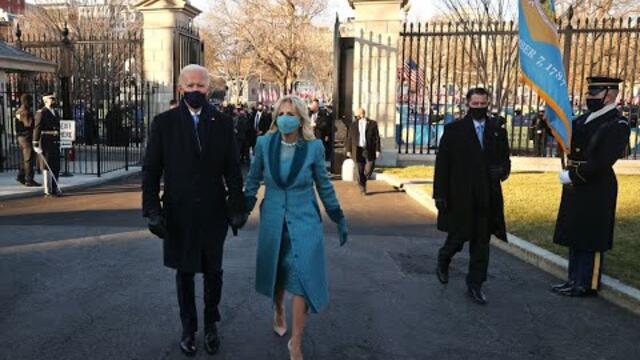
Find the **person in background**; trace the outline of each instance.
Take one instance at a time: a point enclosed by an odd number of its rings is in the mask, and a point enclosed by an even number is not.
[[[18,172],[17,181],[28,187],[42,186],[34,180],[34,171],[35,155],[32,144],[34,124],[34,115],[32,110],[33,106],[33,97],[29,94],[23,94],[21,97],[21,105],[16,114],[15,128],[21,156],[21,163]]]
[[[367,118],[363,108],[356,109],[355,121],[350,125],[345,142],[346,155],[353,158],[358,167],[358,184],[361,194],[367,195],[367,181],[373,171],[375,160],[380,157],[381,149],[381,145],[378,127],[376,121]]]
[[[240,153],[240,164],[249,164],[250,160],[249,153],[249,143],[251,135],[251,127],[244,108],[241,104],[237,104],[233,120],[234,122],[234,128],[239,149]]]
[[[316,138],[321,140],[325,148],[325,160],[329,162],[331,151],[331,138],[332,120],[325,111],[320,108],[319,99],[313,99],[309,105],[309,114],[311,125],[314,130],[314,134]]]
[[[57,100],[53,92],[43,96],[44,107],[36,112],[35,117],[33,135],[33,145],[34,151],[42,156],[44,161],[41,161],[44,181],[44,190],[45,196],[63,196],[57,185],[58,177],[60,169],[60,118],[55,108]]]
[[[257,107],[250,117],[251,122],[250,135],[250,147],[255,155],[255,148],[257,137],[264,135],[269,130],[271,123],[271,114],[267,111],[265,111],[263,103],[258,103]]]
[[[178,101],[175,99],[171,99],[169,105],[169,109],[173,109],[178,107],[179,105],[178,106]]]

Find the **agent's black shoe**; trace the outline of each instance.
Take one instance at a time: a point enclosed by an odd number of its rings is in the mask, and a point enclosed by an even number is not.
[[[482,291],[480,286],[473,286],[469,285],[468,288],[468,294],[472,300],[474,302],[480,305],[485,305],[487,302],[486,298]]]
[[[23,183],[25,186],[30,187],[40,187],[41,185],[42,184],[35,182],[37,181],[31,180]]]
[[[179,345],[182,352],[184,354],[190,357],[192,357],[196,355],[197,351],[195,339],[195,334],[192,334],[188,335],[184,335],[181,340]]]
[[[26,182],[24,178],[16,178],[16,181],[24,185],[26,184]]]
[[[205,347],[206,352],[212,355],[216,354],[218,352],[220,345],[220,340],[218,335],[216,326],[214,325],[205,331],[204,341]]]
[[[574,297],[585,297],[596,296],[597,294],[597,290],[587,289],[583,287],[579,286],[572,286],[574,287],[557,292],[560,294],[565,296]]]
[[[443,284],[447,284],[449,280],[449,271],[448,266],[443,266],[445,265],[438,264],[436,270],[436,274],[439,281]]]
[[[560,284],[553,285],[551,288],[551,291],[556,292],[567,290],[571,288],[575,285],[575,282],[573,281],[567,281],[567,282]]]

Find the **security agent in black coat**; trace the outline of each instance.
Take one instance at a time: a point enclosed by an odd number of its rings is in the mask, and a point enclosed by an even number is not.
[[[486,281],[489,258],[489,242],[491,234],[506,241],[506,232],[501,182],[507,179],[510,173],[510,153],[506,130],[498,125],[496,120],[487,116],[488,94],[483,88],[470,89],[467,95],[468,113],[463,119],[447,125],[440,142],[436,160],[433,194],[438,210],[438,229],[447,232],[448,236],[438,255],[437,276],[443,284],[448,282],[448,271],[450,262],[453,256],[462,249],[465,242],[469,241],[470,260],[467,278],[468,292],[474,302],[481,304],[487,303],[481,288],[482,284]]]
[[[333,119],[326,111],[320,108],[318,99],[313,99],[309,106],[309,114],[314,130],[314,136],[322,141],[325,149],[325,160],[330,160],[331,158],[332,147],[331,140],[333,132]]]
[[[191,64],[182,71],[180,88],[185,96],[179,107],[160,114],[154,119],[143,165],[143,215],[149,218],[149,229],[163,239],[164,261],[165,266],[176,269],[177,292],[183,331],[179,347],[187,356],[196,354],[195,335],[198,327],[195,302],[194,273],[204,273],[204,310],[205,349],[210,353],[218,352],[219,342],[216,324],[220,319],[218,307],[221,296],[223,247],[229,224],[234,228],[243,227],[247,217],[244,211],[243,184],[232,120],[212,107],[206,100],[209,79],[205,68]],[[159,197],[161,177],[164,181],[163,198]]]
[[[52,173],[41,160],[41,168],[43,172],[45,196],[60,196],[61,194],[57,186],[57,182],[60,169],[60,119],[57,112],[54,108],[56,104],[56,98],[54,94],[50,93],[43,96],[44,107],[37,111],[35,115],[33,135],[33,147],[35,152],[44,158]],[[56,181],[51,180],[52,176]]]
[[[622,157],[627,146],[630,132],[628,120],[624,118],[616,107],[616,98],[618,94],[618,84],[623,80],[607,77],[589,77],[587,105],[590,111],[576,118],[573,122],[571,146],[567,169],[561,173],[560,179],[563,186],[562,197],[554,237],[554,243],[569,247],[569,261],[568,282],[551,287],[553,290],[563,295],[579,297],[595,295],[599,289],[604,252],[612,248],[614,231],[617,194],[617,180],[612,167],[617,160]]]
[[[353,157],[358,169],[358,183],[360,191],[363,195],[367,195],[366,185],[367,181],[373,170],[375,160],[379,157],[381,150],[381,144],[378,127],[376,121],[366,118],[365,110],[361,108],[356,111],[356,120],[350,124],[345,142],[345,148],[347,152],[347,157]],[[360,130],[364,126],[364,133]]]
[[[259,103],[255,111],[252,112],[249,119],[251,124],[251,131],[250,144],[252,149],[256,146],[257,137],[263,135],[268,132],[271,125],[272,120],[271,115],[268,111],[264,109],[264,105],[261,103]]]

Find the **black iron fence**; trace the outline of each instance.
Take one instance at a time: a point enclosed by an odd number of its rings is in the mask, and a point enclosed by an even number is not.
[[[57,109],[63,120],[74,120],[76,131],[76,138],[71,148],[62,152],[61,164],[62,172],[81,174],[99,175],[141,164],[150,122],[157,111],[153,106],[158,87],[150,83],[134,84],[111,83],[107,84],[96,83],[87,100],[77,97],[72,102],[70,111],[65,114],[64,105]],[[20,98],[23,94],[30,94],[35,101],[31,110],[35,113],[43,105],[41,99],[45,93],[57,90],[56,83],[45,84],[34,84],[27,90],[14,86],[11,80],[4,89],[0,89],[0,102],[5,110],[0,113],[0,157],[3,159],[0,170],[9,171],[17,170],[20,163],[20,155],[16,133],[16,112],[21,105]],[[123,91],[123,101],[113,101],[100,97],[99,92],[110,92]]]
[[[174,98],[178,98],[179,70],[185,66],[191,64],[195,64],[204,65],[204,44],[200,39],[199,33],[198,29],[191,24],[184,26],[177,26],[174,30],[174,54],[173,65],[175,70],[174,73]]]
[[[18,169],[19,155],[15,133],[15,112],[20,105],[20,95],[27,93],[35,98],[34,111],[42,106],[41,97],[45,92],[55,92],[59,101],[61,119],[75,121],[76,139],[72,148],[63,152],[62,169],[66,172],[97,175],[138,165],[142,161],[149,125],[154,115],[167,109],[168,104],[159,104],[159,90],[166,87],[143,81],[143,39],[141,31],[98,33],[88,28],[86,33],[79,31],[70,34],[66,26],[61,33],[41,34],[23,34],[19,26],[14,37],[8,40],[10,44],[58,65],[56,73],[10,74],[6,89],[0,89],[3,109],[0,119],[0,172]],[[176,83],[180,67],[190,63],[203,63],[202,46],[197,31],[190,26],[175,28],[174,68]]]
[[[400,35],[396,108],[398,117],[396,135],[400,153],[429,154],[436,150],[445,124],[464,116],[465,94],[469,88],[482,85],[492,93],[492,113],[505,121],[512,151],[515,155],[534,156],[556,156],[557,147],[543,119],[544,103],[535,92],[521,81],[518,63],[518,26],[512,22],[461,23],[405,24]],[[587,86],[585,78],[591,75],[601,74],[623,78],[620,96],[620,109],[630,120],[632,131],[629,141],[628,156],[635,160],[640,154],[638,119],[640,112],[640,18],[629,19],[578,20],[559,22],[560,39],[569,83],[570,98],[576,115],[585,111],[584,96]]]

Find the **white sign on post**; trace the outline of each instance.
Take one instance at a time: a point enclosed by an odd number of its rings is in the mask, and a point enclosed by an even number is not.
[[[72,142],[76,140],[75,124],[75,120],[60,120],[60,149],[67,149],[72,147]]]

